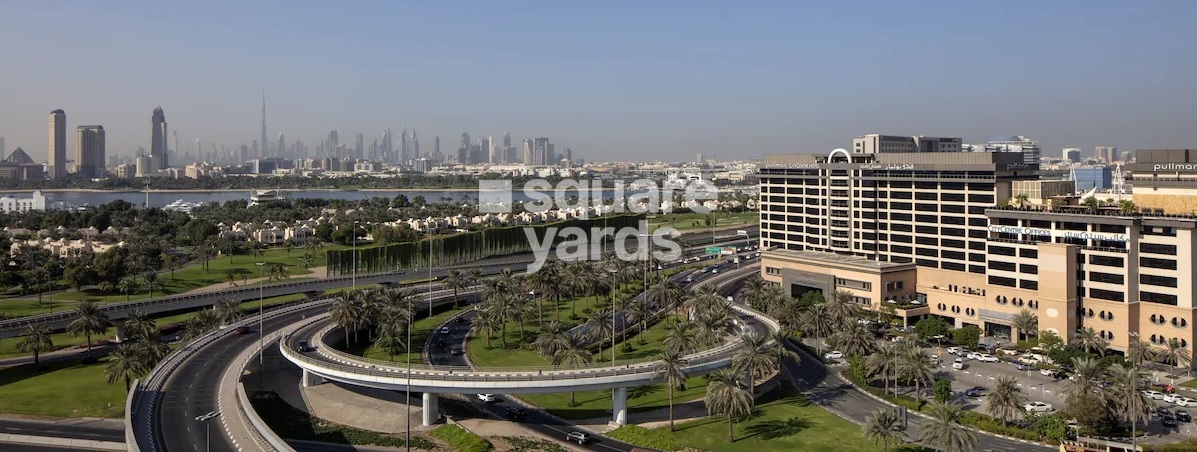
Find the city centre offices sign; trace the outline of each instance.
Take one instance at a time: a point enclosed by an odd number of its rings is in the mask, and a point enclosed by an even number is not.
[[[1072,231],[1010,226],[989,226],[988,230],[992,232],[1012,234],[1018,234],[1045,237],[1074,238],[1078,239],[1122,242],[1129,242],[1129,236],[1125,234],[1114,234],[1079,231]]]

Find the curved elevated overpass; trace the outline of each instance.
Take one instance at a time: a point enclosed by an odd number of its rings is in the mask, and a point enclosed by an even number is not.
[[[337,327],[329,323],[329,316],[325,314],[288,327],[280,344],[282,356],[304,370],[304,385],[316,384],[326,379],[354,385],[390,390],[410,390],[424,393],[424,421],[426,425],[435,422],[436,393],[493,393],[506,394],[563,392],[614,389],[614,422],[626,423],[626,388],[659,383],[663,380],[656,369],[656,361],[637,361],[596,363],[577,367],[553,367],[472,369],[465,367],[412,364],[410,374],[406,365],[354,356],[325,345],[323,340]],[[738,344],[732,341],[713,348],[688,355],[686,371],[688,375],[702,375],[730,365]],[[731,304],[732,309],[743,317],[735,322],[739,330],[748,330],[755,322],[773,332],[781,328],[778,322],[764,314],[744,306]],[[759,272],[759,266],[745,266],[699,283],[723,285]],[[300,352],[296,348],[301,340],[318,345],[314,351]]]

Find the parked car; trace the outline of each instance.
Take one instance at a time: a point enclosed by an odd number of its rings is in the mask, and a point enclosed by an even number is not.
[[[1167,407],[1159,406],[1161,407],[1157,407],[1156,412],[1157,415],[1162,417],[1163,416],[1171,415],[1171,411]]]
[[[996,363],[1001,361],[995,356],[988,354],[978,354],[977,360],[984,362]]]
[[[1177,405],[1186,407],[1193,406],[1197,406],[1197,401],[1191,398],[1185,397],[1176,397],[1174,403]]]
[[[1059,378],[1059,372],[1053,369],[1042,369],[1041,371],[1040,369],[1040,374],[1044,376],[1056,378]]]
[[[1188,423],[1192,421],[1192,417],[1187,411],[1183,410],[1178,410],[1176,413],[1176,419],[1180,422]]]
[[[952,368],[956,370],[962,370],[966,368],[968,366],[963,358],[956,358],[952,364]]]
[[[988,389],[980,386],[976,386],[965,391],[965,395],[969,397],[982,397],[988,394]]]
[[[967,352],[964,356],[968,359],[973,360],[980,360],[980,355],[981,357],[982,353],[974,352],[969,351],[971,352]]]
[[[1034,368],[1034,366],[1030,364],[1023,363],[1018,361],[1015,361],[1011,363],[1017,370],[1022,371],[1030,370]]]
[[[580,445],[587,443],[590,439],[588,434],[586,433],[574,431],[567,434],[566,437],[566,441],[575,442]]]
[[[1154,400],[1163,400],[1165,394],[1157,391],[1151,390],[1143,390],[1142,393],[1150,398]]]
[[[1164,397],[1161,400],[1166,403],[1175,403],[1177,398],[1179,397],[1178,395],[1171,393],[1165,393]]]
[[[842,352],[838,351],[832,351],[825,354],[824,358],[828,360],[838,360],[843,358],[843,356]]]
[[[954,346],[953,347],[949,347],[947,350],[949,354],[964,356],[965,349],[961,348],[963,347],[958,347]]]
[[[1054,407],[1052,405],[1045,402],[1031,402],[1024,405],[1024,409],[1029,413],[1044,412],[1049,412],[1054,411]]]
[[[498,401],[494,394],[477,394],[477,398],[484,403],[492,403]]]

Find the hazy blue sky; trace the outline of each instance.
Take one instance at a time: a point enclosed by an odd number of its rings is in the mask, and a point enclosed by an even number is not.
[[[108,130],[108,153],[126,154],[148,144],[150,111],[160,103],[184,147],[193,149],[196,138],[236,147],[259,137],[260,90],[267,89],[271,141],[281,132],[314,145],[335,127],[345,142],[364,131],[367,144],[385,128],[419,130],[422,150],[431,151],[434,134],[442,137],[442,150],[456,149],[461,132],[480,135],[547,136],[585,158],[688,159],[699,153],[721,157],[758,157],[767,152],[820,151],[849,146],[851,137],[866,133],[958,135],[973,143],[988,135],[1023,134],[1040,140],[1049,154],[1056,155],[1061,147],[1111,144],[1126,148],[1194,146],[1197,68],[1197,1],[799,1],[409,1],[15,1],[5,2],[0,18],[0,134],[7,138],[7,152],[19,145],[36,158],[46,158],[48,111],[64,108],[69,126],[100,123]]]

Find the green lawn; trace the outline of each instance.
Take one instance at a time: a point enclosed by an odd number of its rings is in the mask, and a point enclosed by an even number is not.
[[[86,336],[75,336],[65,333],[53,333],[51,337],[55,350],[78,346],[86,344]],[[11,358],[30,354],[17,350],[16,345],[22,339],[19,337],[0,340],[0,359]],[[164,328],[174,323],[184,322],[195,315],[195,311],[158,318],[154,318],[158,326]],[[305,298],[303,294],[288,295],[270,298],[263,300],[264,307],[268,307]],[[102,341],[111,340],[115,334],[115,328],[110,328],[102,335],[92,337],[93,345],[97,345]],[[239,306],[244,310],[257,309],[259,304],[257,300],[243,302]]]
[[[165,271],[158,275],[157,282],[160,286],[154,293],[155,297],[181,293],[217,284],[232,288],[226,276],[226,269],[243,269],[250,272],[244,276],[249,279],[258,278],[261,270],[257,262],[281,263],[286,265],[293,281],[300,279],[311,271],[302,267],[300,257],[308,251],[301,249],[294,249],[289,252],[284,248],[265,250],[262,256],[234,255],[210,259],[207,271],[200,261],[194,261],[188,265],[173,272]],[[43,304],[38,304],[36,295],[25,295],[20,299],[0,300],[0,312],[10,316],[24,316],[71,309],[75,300],[94,299],[102,303],[126,302],[125,294],[103,294],[91,288],[81,291],[69,290],[51,295],[43,294]],[[341,249],[347,247],[327,244],[324,249],[315,252],[314,267],[324,266],[326,257],[324,250]],[[128,300],[148,299],[149,294],[143,288],[139,293],[131,295]],[[236,284],[243,284],[243,280],[238,280]]]
[[[729,443],[726,419],[722,417],[710,417],[678,424],[675,432],[669,432],[667,427],[648,430],[633,427],[610,432],[611,436],[641,443],[648,447],[660,447],[667,450],[686,448],[727,452],[789,451],[837,452],[844,451],[882,451],[882,447],[863,437],[861,427],[809,402],[801,395],[790,389],[783,392],[776,391],[758,399],[756,412],[751,418],[735,424],[736,441]]]
[[[649,226],[650,231],[663,226],[672,227],[680,231],[704,229],[710,228],[705,223],[707,214],[690,213],[672,214],[658,215],[650,221]],[[740,213],[720,212],[713,212],[716,223],[715,227],[724,227],[755,224],[759,223],[760,216],[759,212],[749,211]]]
[[[72,417],[119,417],[123,415],[126,392],[123,381],[108,385],[104,380],[105,358],[94,364],[82,364],[80,360],[49,363],[43,364],[44,371],[31,364],[7,368],[0,371],[0,412],[65,418]]]

